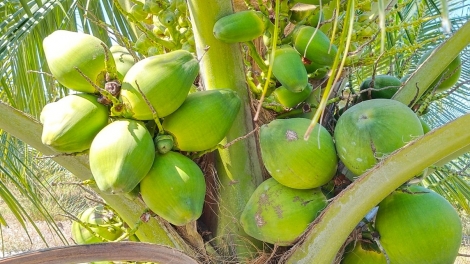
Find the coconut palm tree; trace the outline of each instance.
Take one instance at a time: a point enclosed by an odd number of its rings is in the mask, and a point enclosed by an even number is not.
[[[50,174],[67,170],[82,182],[91,178],[87,156],[69,156],[59,155],[41,143],[41,124],[37,121],[43,106],[70,93],[68,89],[62,87],[50,76],[42,48],[42,40],[55,30],[62,29],[85,32],[98,37],[109,45],[136,41],[138,28],[122,11],[128,12],[135,1],[33,0],[0,2],[0,62],[0,95],[2,114],[0,121],[2,147],[0,195],[23,226],[28,221],[34,224],[19,198],[8,190],[6,183],[11,182],[41,213],[50,225],[65,242],[65,238],[41,202],[43,195],[55,196],[43,177],[46,170]],[[461,39],[455,43],[448,41],[426,64],[439,66],[446,54],[461,52],[462,66],[461,76],[453,91],[443,98],[433,97],[427,112],[421,116],[432,128],[440,128],[426,141],[420,141],[410,148],[418,151],[415,155],[423,158],[416,164],[404,161],[410,153],[401,151],[389,157],[391,161],[401,161],[400,165],[390,165],[390,171],[397,171],[388,184],[398,187],[413,176],[410,171],[427,169],[421,183],[437,191],[464,212],[469,212],[470,187],[467,182],[468,173],[468,141],[462,136],[453,136],[454,141],[441,142],[450,133],[461,135],[462,126],[470,121],[464,119],[469,109],[470,68],[468,46],[469,1],[388,1],[397,9],[378,8],[387,20],[385,30],[371,35],[359,50],[350,54],[355,62],[347,65],[348,89],[355,90],[364,79],[374,73],[391,74],[401,77],[414,72],[411,78],[439,75],[440,71],[416,66],[421,55],[449,39]],[[209,190],[215,205],[208,203],[203,218],[211,243],[204,243],[195,224],[176,229],[158,217],[151,217],[143,223],[140,216],[147,215],[146,207],[142,200],[106,194],[94,189],[122,218],[135,232],[140,241],[154,243],[179,249],[188,255],[203,261],[213,261],[264,258],[273,250],[267,247],[265,254],[259,254],[260,242],[248,237],[239,226],[238,219],[250,195],[263,180],[263,172],[255,138],[248,137],[228,148],[218,150],[208,155],[200,165],[206,165],[208,171],[215,171]],[[203,55],[205,46],[210,46],[210,51],[201,58],[201,77],[206,89],[224,87],[236,90],[244,101],[243,110],[224,142],[228,143],[254,130],[253,116],[243,68],[243,50],[237,45],[221,44],[212,40],[212,25],[220,17],[232,12],[233,4],[237,9],[246,8],[242,2],[188,0],[198,54]],[[294,250],[292,256],[299,259],[309,259],[317,255],[323,256],[317,263],[333,259],[346,238],[362,216],[357,213],[350,226],[315,234],[307,233],[306,244],[318,237],[323,239],[328,233],[332,240],[325,240],[330,249],[328,253],[320,254],[316,251],[303,255]],[[404,103],[410,103],[417,93],[409,81],[395,98]],[[347,17],[356,17],[361,14],[345,12],[333,21],[342,29],[348,28]],[[342,196],[357,197],[367,185],[355,184],[356,188]],[[345,216],[327,212],[317,225]],[[347,36],[340,29],[335,36],[340,47],[345,47]],[[384,186],[374,186],[381,191],[370,195],[379,200],[388,194]],[[367,173],[371,178],[382,173],[383,168],[377,167]],[[442,23],[449,16],[449,31],[444,35]],[[376,204],[363,203],[360,210],[367,211]],[[358,206],[349,208],[348,214],[353,215]],[[455,126],[443,126],[456,119]],[[7,224],[0,214],[0,225]],[[377,26],[381,18],[370,23]],[[332,73],[340,68],[334,65]],[[440,153],[431,153],[434,147]],[[37,159],[38,155],[50,158]],[[358,4],[358,0],[346,2]],[[251,7],[250,1],[244,2]]]

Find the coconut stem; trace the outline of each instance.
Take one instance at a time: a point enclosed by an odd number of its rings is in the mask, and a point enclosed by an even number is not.
[[[142,219],[144,217],[140,217],[136,223],[135,223],[133,228],[129,229],[126,229],[124,234],[122,236],[115,240],[116,242],[118,241],[122,241],[125,239],[130,237],[136,233],[136,232],[139,228],[144,222]],[[143,215],[148,214],[150,210],[151,209],[146,208],[142,214]]]
[[[110,52],[106,44],[102,43],[101,42],[101,46],[102,46],[104,50],[105,60],[106,80],[106,82],[110,81],[114,81],[118,80],[117,68],[113,60],[111,60],[112,56],[110,56]]]
[[[268,70],[268,66],[267,66],[262,58],[259,53],[258,53],[254,44],[253,41],[252,41],[245,42],[246,45],[249,49],[249,53],[250,57],[254,60],[263,73],[265,73],[266,74]]]
[[[123,105],[122,104],[118,99],[105,89],[101,88],[97,85],[88,77],[77,67],[75,67],[75,70],[84,78],[95,88],[96,92],[97,93],[101,94],[106,100],[111,101],[112,104],[111,111],[114,116],[120,116],[124,114],[123,110],[119,107]]]
[[[140,87],[136,79],[135,83],[138,90],[141,95],[150,109],[151,110],[153,119],[158,127],[159,133],[161,135],[165,134],[163,127],[158,116],[158,114],[153,106],[145,95],[140,88]]]

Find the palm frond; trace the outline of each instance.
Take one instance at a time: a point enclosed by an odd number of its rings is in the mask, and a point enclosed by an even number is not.
[[[22,159],[24,151],[30,151],[26,145],[20,142],[15,145],[11,144],[12,139],[4,133],[0,139],[9,151],[3,151],[0,155],[1,164],[0,165],[0,177],[1,181],[0,188],[0,196],[25,230],[27,233],[26,221],[30,223],[34,229],[40,236],[44,243],[47,245],[47,242],[42,235],[40,230],[35,223],[34,215],[24,203],[31,204],[38,212],[46,222],[51,230],[55,232],[60,240],[66,244],[68,242],[59,227],[54,223],[54,216],[49,213],[47,208],[43,205],[44,199],[48,197],[55,199],[50,191],[50,186],[45,185],[48,183],[39,178],[38,172],[40,168],[34,164],[26,164]],[[6,221],[4,224],[7,225]]]
[[[460,79],[452,89],[447,96],[431,103],[429,108],[429,112],[422,116],[423,120],[433,128],[438,127],[465,114],[470,112],[470,48],[468,47],[460,53],[462,64]],[[454,160],[442,167],[436,168],[436,171],[428,176],[423,183],[430,186],[434,190],[446,198],[458,208],[467,213],[470,213],[469,200],[470,202],[470,190],[468,168],[470,154],[466,154]],[[463,1],[449,1],[448,5],[449,11],[450,21],[453,31],[462,26],[470,17],[469,9],[470,3]],[[438,18],[428,22],[424,25],[419,36],[418,41],[428,37],[442,34],[441,22]],[[414,59],[418,60],[420,55],[439,44],[439,42],[424,46]],[[438,15],[439,9],[439,5],[434,6],[429,6],[428,12]]]

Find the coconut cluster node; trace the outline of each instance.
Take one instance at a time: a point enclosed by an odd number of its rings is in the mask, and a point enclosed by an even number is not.
[[[70,90],[70,94],[45,106],[41,113],[40,120],[43,125],[42,142],[59,153],[75,154],[81,152],[88,154],[90,168],[94,182],[101,192],[113,195],[123,195],[131,199],[140,197],[152,211],[174,225],[184,225],[199,218],[202,213],[206,186],[203,172],[188,154],[208,151],[216,148],[230,129],[241,106],[241,100],[235,91],[223,88],[209,91],[192,91],[199,72],[199,62],[192,53],[186,50],[177,50],[147,57],[136,62],[125,48],[117,46],[108,47],[96,37],[82,33],[59,30],[53,33],[44,40],[44,49],[49,68],[57,82]],[[81,221],[90,225],[100,225],[95,228],[82,228],[80,224],[75,224],[74,235],[78,243],[88,243],[114,239],[123,234],[116,231],[116,236],[107,236],[101,228],[104,222],[85,218],[92,213],[88,212],[80,216]],[[60,49],[60,58],[55,52],[57,44],[54,39],[77,39]]]

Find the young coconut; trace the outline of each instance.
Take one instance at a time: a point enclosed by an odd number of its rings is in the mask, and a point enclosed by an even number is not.
[[[272,67],[272,73],[281,84],[290,91],[294,93],[298,93],[303,91],[307,87],[308,81],[307,71],[302,62],[300,54],[292,47],[288,45],[284,45],[277,49],[274,55],[274,59]]]
[[[109,112],[106,106],[98,103],[97,99],[94,95],[86,94],[72,94],[62,98],[56,102],[50,103],[45,106],[41,112],[40,116],[40,120],[43,125],[41,140],[43,144],[47,145],[58,152],[67,153],[81,152],[89,149],[92,142],[97,133],[108,124],[108,116]]]
[[[175,148],[182,151],[204,151],[216,147],[229,131],[239,111],[241,105],[241,101],[236,92],[228,89],[219,89],[197,92],[189,94],[185,102],[173,113],[165,118],[162,125],[164,130],[173,136]]]
[[[97,134],[92,143],[89,152],[90,168],[98,188],[102,191],[111,194],[121,194],[131,192],[147,174],[151,167],[155,156],[155,149],[152,137],[144,125],[139,121],[128,119],[121,119],[111,123],[104,128]]]
[[[458,55],[446,68],[435,80],[429,87],[428,89],[435,89],[436,93],[444,92],[444,91],[448,90],[454,86],[459,79],[461,74],[462,61],[461,60],[460,55]],[[435,50],[433,49],[423,54],[418,63],[418,64],[422,64],[431,54]]]
[[[205,197],[206,185],[203,173],[196,163],[189,158],[177,152],[171,151],[165,154],[157,154],[150,170],[147,175],[140,183],[140,191],[143,200],[150,209],[155,213],[172,224],[179,226],[185,225],[197,219],[201,216]]]
[[[251,236],[259,240],[281,246],[286,246],[290,245],[304,232],[307,227],[319,214],[326,206],[327,202],[326,198],[319,188],[302,190],[289,188],[279,183],[274,178],[270,178],[258,186],[247,203],[240,217],[240,223],[246,233]]]
[[[252,10],[245,10],[228,15],[221,18],[214,24],[213,33],[216,39],[220,40],[227,43],[233,43],[250,41],[261,36],[266,29],[269,22],[268,18],[266,17],[260,12]]]
[[[335,148],[332,137],[326,129],[320,125],[316,125],[308,141],[303,139],[304,134],[310,124],[310,120],[303,118],[293,118],[291,119],[278,119],[262,126],[260,130],[260,145],[263,162],[270,175],[280,183],[291,188],[302,189],[309,189],[318,187],[325,184],[332,179],[336,171],[337,165],[337,158]]]
[[[374,78],[373,89],[371,85],[372,78],[370,77],[363,81],[360,87],[361,94],[361,98],[364,100],[380,98],[391,99],[398,90],[402,84],[400,79],[394,76],[388,75],[376,75]],[[364,91],[368,89],[372,90]]]
[[[384,249],[391,263],[435,264],[446,263],[454,263],[460,247],[462,236],[462,227],[459,215],[451,204],[444,198],[433,191],[421,186],[416,185],[412,185],[405,189],[395,191],[387,197],[380,203],[375,222],[375,227],[380,236],[380,243]]]
[[[292,35],[292,39],[294,47],[301,55],[307,58],[310,62],[320,66],[330,66],[332,65],[337,52],[337,47],[333,44],[331,44],[329,39],[326,34],[319,30],[314,27],[308,26],[301,26],[294,30]]]
[[[346,110],[339,118],[335,129],[334,136],[337,152],[340,159],[349,170],[356,175],[360,175],[372,167],[379,161],[387,155],[405,145],[409,142],[424,134],[422,125],[417,115],[408,107],[402,103],[391,99],[372,99],[357,104]]]
[[[283,86],[281,86],[275,89],[272,94],[274,98],[275,101],[285,107],[290,108],[297,106],[300,103],[308,98],[314,87],[310,84],[308,84],[301,92],[295,93],[289,90]]]
[[[374,242],[367,241],[354,241],[347,245],[340,264],[386,264],[387,262],[385,255],[381,252],[379,248]]]
[[[119,78],[121,80],[122,80],[129,70],[135,63],[134,59],[127,49],[124,47],[118,45],[114,45],[110,47],[110,50],[114,59]]]
[[[199,72],[199,63],[195,57],[189,52],[184,50],[178,50],[164,54],[156,55],[142,60],[131,67],[125,76],[122,84],[120,96],[127,110],[131,112],[129,118],[140,120],[149,120],[153,119],[152,111],[142,96],[140,89],[150,103],[155,109],[159,118],[165,117],[178,109],[185,100],[193,83]]]
[[[123,234],[123,230],[121,228],[123,224],[122,220],[110,210],[102,205],[92,207],[87,209],[78,215],[78,219],[90,228],[88,229],[80,223],[74,220],[71,227],[72,237],[77,244],[89,244],[113,241],[119,238]]]
[[[95,93],[95,88],[77,70],[77,68],[94,83],[103,88],[105,85],[107,72],[105,63],[106,53],[110,63],[114,64],[114,60],[105,44],[99,39],[91,35],[82,33],[63,30],[58,30],[47,36],[43,41],[43,46],[47,63],[52,74],[57,81],[64,86],[73,90],[88,93]]]

